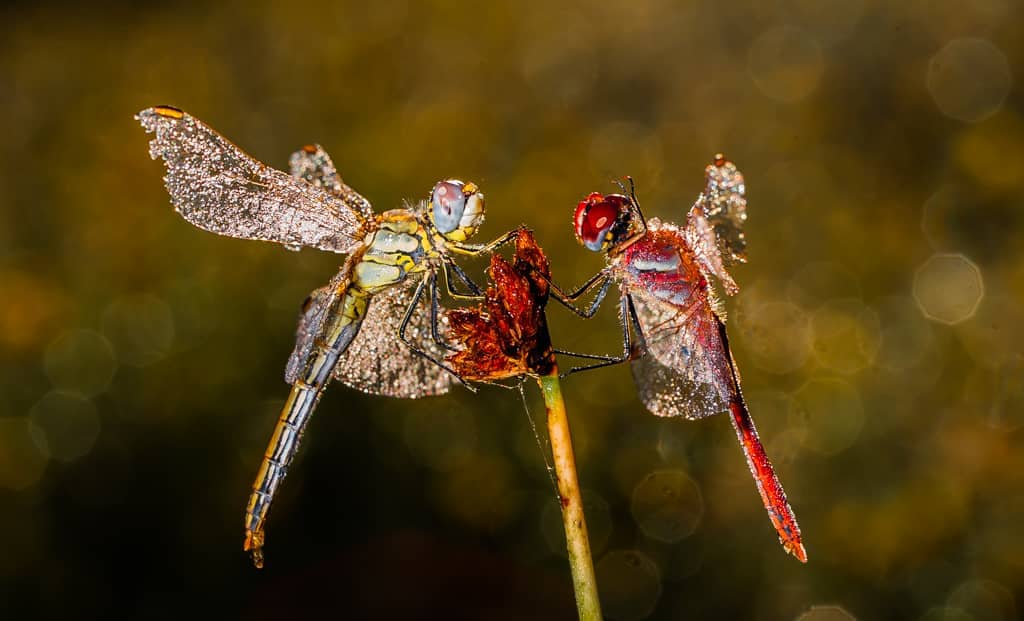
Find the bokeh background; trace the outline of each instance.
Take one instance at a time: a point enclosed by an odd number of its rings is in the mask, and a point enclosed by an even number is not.
[[[575,614],[554,492],[518,393],[494,388],[411,402],[367,397],[337,384],[326,394],[270,520],[266,570],[255,571],[242,551],[242,508],[287,388],[281,378],[301,300],[332,277],[340,257],[215,236],[191,227],[172,211],[134,113],[153,104],[175,104],[209,123],[256,157],[282,169],[296,147],[317,140],[332,154],[345,179],[383,210],[425,196],[435,180],[453,175],[477,181],[488,195],[487,239],[523,222],[534,228],[562,284],[582,283],[603,261],[574,244],[569,217],[581,196],[633,174],[646,213],[679,222],[702,185],[703,166],[723,150],[747,177],[749,264],[732,271],[743,291],[728,303],[730,332],[753,414],[802,525],[811,563],[801,566],[778,546],[726,417],[693,422],[655,419],[638,402],[626,367],[573,376],[565,385],[605,612],[614,619],[899,619],[1004,621],[1020,617],[1024,579],[1024,330],[1022,326],[1024,145],[1022,8],[1011,0],[818,1],[471,3],[380,0],[370,3],[153,3],[121,8],[25,3],[0,8],[0,609],[4,618],[176,618],[205,611],[254,619],[317,613],[329,618],[566,619]],[[619,345],[612,306],[586,324],[552,308],[553,336],[559,347],[612,352]],[[543,413],[535,389],[526,387],[533,419]]]

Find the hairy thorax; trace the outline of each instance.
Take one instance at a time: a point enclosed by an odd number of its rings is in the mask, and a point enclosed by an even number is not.
[[[431,253],[432,247],[425,229],[413,215],[403,210],[388,211],[381,215],[379,228],[366,236],[365,243],[367,248],[354,268],[352,276],[352,285],[368,293],[374,293],[404,281],[409,274],[424,271],[425,261]]]
[[[620,257],[619,268],[630,292],[636,295],[650,295],[677,306],[682,306],[691,301],[694,295],[706,296],[707,282],[700,269],[693,254],[681,232],[674,229],[651,229],[644,237],[629,246]]]

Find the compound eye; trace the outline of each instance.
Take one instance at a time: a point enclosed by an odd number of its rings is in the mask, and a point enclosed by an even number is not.
[[[593,251],[602,251],[608,241],[607,235],[616,222],[620,212],[620,205],[615,196],[606,197],[598,193],[593,193],[584,200],[580,202],[575,213],[574,222],[576,235],[581,244]]]
[[[467,196],[463,190],[467,187],[463,182],[456,180],[446,180],[436,184],[431,194],[431,204],[434,223],[440,233],[449,233],[458,227],[466,207]]]

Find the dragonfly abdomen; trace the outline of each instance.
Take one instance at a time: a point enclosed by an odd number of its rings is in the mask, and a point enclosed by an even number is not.
[[[322,333],[316,337],[312,355],[294,384],[280,416],[256,478],[247,508],[245,521],[246,535],[244,548],[251,551],[257,567],[262,565],[263,525],[275,494],[298,450],[304,430],[327,384],[330,380],[338,360],[355,337],[366,313],[372,295],[353,283],[346,288],[338,303],[329,309]]]

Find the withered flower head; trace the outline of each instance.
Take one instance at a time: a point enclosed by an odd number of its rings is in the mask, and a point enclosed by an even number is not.
[[[450,336],[459,350],[445,359],[462,378],[472,381],[493,381],[529,375],[547,375],[555,369],[555,362],[544,312],[549,290],[549,263],[530,231],[523,229],[518,234],[512,264],[498,254],[492,255],[488,271],[491,282],[486,292],[485,300],[475,308],[460,308],[449,311]]]

